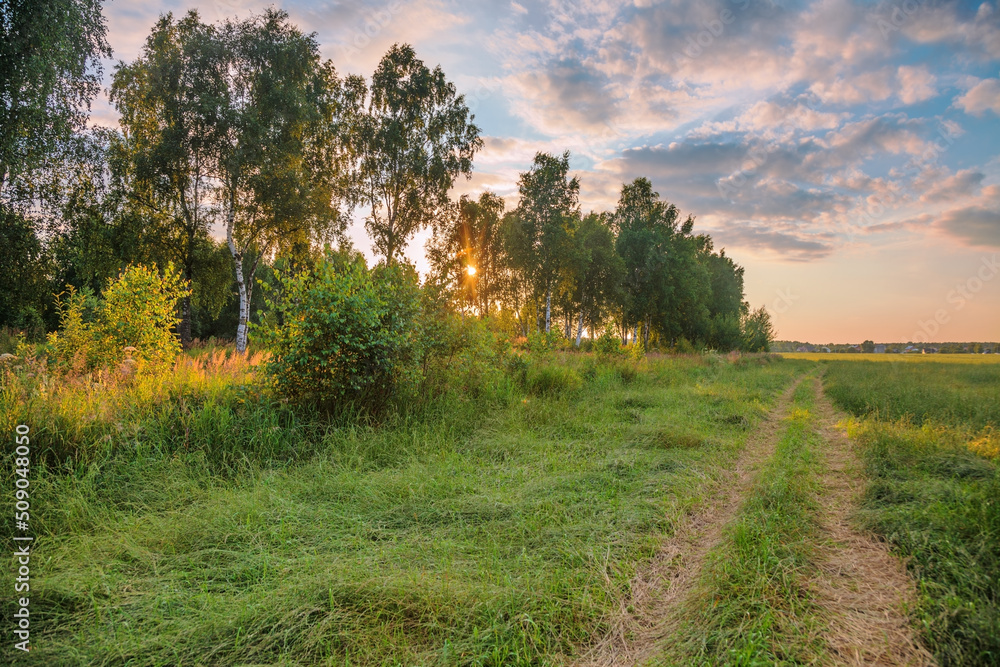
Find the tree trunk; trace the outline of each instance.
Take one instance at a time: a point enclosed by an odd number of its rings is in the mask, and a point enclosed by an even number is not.
[[[195,226],[185,208],[187,222],[185,251],[183,261],[183,276],[188,290],[193,289],[193,273]],[[183,348],[189,348],[192,341],[192,313],[191,296],[190,292],[183,299],[181,305],[181,320],[178,326],[178,332]]]
[[[582,309],[579,314],[576,338],[576,347],[580,348],[583,330],[584,317]]]
[[[192,323],[191,300],[190,293],[181,299],[181,320],[178,326],[178,331],[183,348],[189,348],[192,342]]]
[[[650,334],[650,318],[651,317],[647,316],[643,326],[643,346],[644,350],[648,350]]]
[[[632,344],[636,344],[638,337],[638,326],[637,324],[633,326],[632,332],[632,336],[631,338]]]
[[[550,331],[551,323],[551,287],[548,287],[546,293],[545,321],[545,332],[547,335]]]
[[[227,216],[227,244],[233,257],[240,304],[236,341],[237,352],[241,354],[245,353],[247,344],[247,328],[249,308],[249,296],[244,276],[242,262],[242,253],[236,246],[233,235],[234,217],[234,202],[231,201]]]

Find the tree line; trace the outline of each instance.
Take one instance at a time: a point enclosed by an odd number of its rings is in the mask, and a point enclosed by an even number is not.
[[[584,331],[615,330],[622,340],[664,347],[703,345],[718,349],[766,349],[772,334],[766,310],[751,311],[744,298],[743,269],[714,247],[710,236],[694,233],[694,219],[661,198],[644,177],[623,186],[615,211],[583,214],[579,202],[579,180],[570,175],[569,156],[539,153],[518,181],[518,202],[510,211],[495,192],[453,200],[448,196],[459,176],[471,177],[475,153],[482,148],[481,131],[463,98],[439,67],[427,67],[409,45],[393,45],[370,78],[340,75],[320,54],[316,36],[301,32],[280,9],[247,18],[205,23],[196,12],[159,18],[135,61],[116,65],[108,97],[120,115],[119,128],[86,127],[86,106],[100,88],[100,58],[110,55],[99,3],[76,0],[8,5],[4,18],[3,88],[0,204],[6,252],[0,260],[0,324],[28,330],[53,329],[58,318],[56,294],[68,286],[96,292],[130,264],[172,265],[191,288],[181,300],[178,333],[184,345],[205,334],[235,337],[237,348],[244,351],[255,304],[255,286],[278,273],[311,265],[328,245],[347,246],[346,229],[353,210],[365,211],[365,227],[382,265],[395,265],[418,229],[433,228],[426,250],[431,270],[425,281],[461,313],[489,319],[521,334],[560,331],[579,346]],[[31,36],[49,16],[48,42]]]

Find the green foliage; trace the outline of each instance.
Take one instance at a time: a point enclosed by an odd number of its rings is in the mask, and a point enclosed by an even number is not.
[[[327,409],[351,407],[373,413],[381,412],[401,386],[417,382],[419,333],[417,327],[421,304],[416,274],[411,268],[397,265],[369,270],[361,263],[339,263],[323,260],[315,267],[280,278],[280,295],[268,301],[268,306],[281,316],[259,327],[261,345],[271,353],[264,370],[280,396],[321,406]]]
[[[551,303],[559,282],[565,272],[572,268],[574,260],[573,238],[579,222],[579,179],[569,177],[569,151],[558,157],[540,152],[536,154],[531,169],[519,175],[518,190],[521,198],[507,228],[507,252],[518,277],[530,290],[535,299],[544,301],[546,333],[551,330]]]
[[[9,326],[26,331],[34,340],[44,335],[44,322],[41,315],[50,307],[51,303],[46,275],[52,268],[51,256],[46,251],[31,222],[22,215],[0,207],[0,247],[3,251],[0,255],[0,326]]]
[[[764,306],[747,314],[742,322],[742,341],[741,350],[745,352],[769,352],[775,336],[774,328],[769,313]]]
[[[395,44],[382,58],[373,76],[370,91],[359,76],[348,80],[351,141],[359,158],[358,171],[361,198],[371,208],[365,223],[375,249],[392,264],[414,232],[430,222],[436,209],[445,209],[448,204],[447,194],[459,174],[471,177],[473,154],[483,146],[478,127],[463,98],[446,78],[440,66],[431,70],[418,58],[410,45]]]
[[[619,337],[609,330],[605,330],[601,335],[594,340],[593,345],[593,350],[599,358],[613,358],[622,356],[624,353]]]
[[[490,316],[496,310],[495,304],[503,294],[506,272],[501,223],[504,206],[503,198],[486,190],[476,201],[465,195],[443,215],[433,221],[434,235],[426,246],[428,260],[432,268],[433,279],[450,290],[456,307],[461,309],[474,308],[481,317]]]
[[[81,372],[91,367],[96,361],[95,343],[92,319],[85,314],[87,310],[93,310],[96,305],[96,300],[90,291],[77,292],[72,286],[56,300],[60,320],[58,332],[49,333],[48,340],[54,359],[65,368]],[[91,308],[87,308],[88,302],[93,302]]]
[[[117,279],[110,280],[100,299],[96,300],[88,291],[78,292],[71,288],[60,302],[60,330],[48,336],[55,359],[65,368],[79,371],[116,366],[129,356],[143,372],[159,372],[171,364],[180,350],[179,341],[172,330],[180,320],[176,317],[177,302],[189,292],[172,265],[168,265],[161,276],[154,267],[137,265],[128,267]],[[125,347],[134,347],[135,351],[126,352]]]
[[[58,142],[67,138],[71,132],[84,126],[89,102],[101,90],[102,70],[101,59],[112,56],[106,40],[106,21],[102,13],[102,3],[97,0],[5,0],[0,11],[0,159],[0,197],[6,198],[8,186],[19,187],[29,182],[23,175],[55,151]]]
[[[686,338],[682,336],[682,337],[678,339],[671,351],[675,354],[690,355],[696,354],[697,351],[690,341]]]

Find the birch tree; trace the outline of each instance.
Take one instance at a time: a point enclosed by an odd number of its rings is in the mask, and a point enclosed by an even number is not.
[[[261,259],[296,243],[323,242],[343,233],[347,221],[341,210],[347,202],[348,170],[342,112],[344,105],[343,88],[330,61],[322,61],[314,34],[305,35],[289,22],[287,13],[272,8],[245,21],[227,21],[221,30],[226,53],[226,95],[219,112],[225,132],[219,147],[219,202],[225,222],[226,242],[232,255],[240,306],[236,343],[238,352],[245,352],[255,272]]]
[[[169,219],[169,230],[159,236],[169,247],[170,258],[179,264],[183,279],[191,285],[196,270],[197,252],[207,240],[214,213],[213,200],[216,184],[218,150],[227,129],[219,116],[220,103],[225,97],[226,57],[217,29],[201,22],[198,13],[192,10],[177,22],[168,14],[160,17],[147,40],[139,57],[130,64],[119,64],[114,75],[110,97],[120,114],[121,136],[115,138],[116,165],[129,184],[127,196],[132,206],[139,206],[152,213],[152,217]],[[186,345],[191,341],[192,297],[190,291],[182,298],[179,331],[182,343]]]
[[[357,158],[361,192],[369,211],[365,224],[376,251],[384,257],[387,264],[393,263],[414,233],[428,224],[449,206],[448,192],[459,174],[471,177],[473,155],[483,146],[478,127],[464,100],[439,67],[430,70],[416,55],[411,46],[396,44],[385,54],[373,76],[370,89],[351,83],[352,100],[364,106],[364,112],[358,115],[352,135],[352,145]]]
[[[520,174],[518,186],[520,200],[515,213],[518,227],[513,248],[515,255],[513,260],[521,265],[524,275],[531,280],[538,296],[544,298],[544,325],[546,334],[550,331],[553,293],[564,272],[572,261],[572,238],[579,216],[579,182],[577,178],[569,178],[569,151],[558,157],[540,152],[536,154],[531,170]]]

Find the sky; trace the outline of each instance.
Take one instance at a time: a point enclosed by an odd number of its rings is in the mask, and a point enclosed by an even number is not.
[[[613,210],[623,183],[647,176],[663,199],[674,203],[746,270],[747,300],[771,311],[779,338],[815,342],[1000,341],[1000,10],[996,2],[716,0],[555,1],[393,0],[376,2],[288,0],[279,4],[305,32],[314,32],[322,53],[341,73],[370,75],[393,42],[410,43],[429,66],[439,65],[465,97],[485,140],[471,179],[456,182],[455,195],[492,189],[514,207],[518,174],[528,169],[536,152],[571,153],[571,170],[580,178],[582,210]],[[248,0],[113,0],[104,6],[114,58],[105,64],[107,82],[116,62],[134,60],[159,14],[197,9],[205,22],[247,16],[273,3]],[[92,123],[114,125],[117,116],[104,94],[92,104]],[[425,231],[412,240],[406,254],[422,269]],[[372,256],[360,216],[350,231],[356,246]]]

